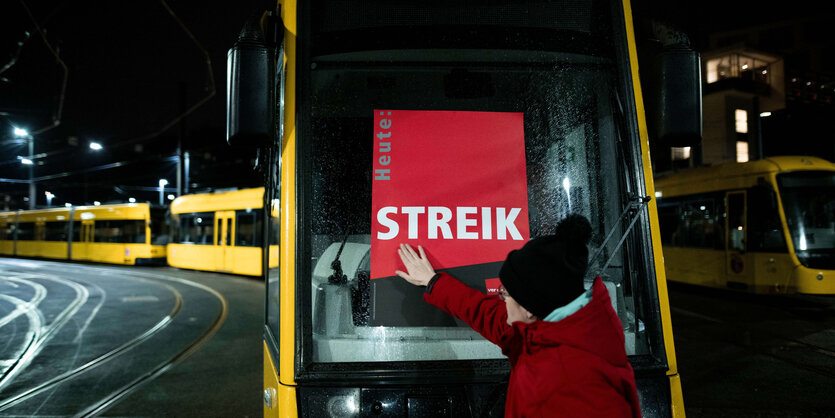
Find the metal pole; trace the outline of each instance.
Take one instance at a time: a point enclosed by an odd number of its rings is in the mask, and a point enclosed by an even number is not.
[[[28,137],[28,142],[29,159],[33,162],[29,166],[28,170],[29,180],[29,209],[35,209],[36,195],[36,189],[34,179],[34,137],[30,135]]]

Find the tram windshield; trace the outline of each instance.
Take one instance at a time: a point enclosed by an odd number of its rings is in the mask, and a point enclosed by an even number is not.
[[[301,300],[303,338],[315,363],[495,359],[503,357],[499,349],[462,323],[422,301],[423,290],[396,277],[393,269],[375,273],[374,243],[380,236],[374,231],[380,220],[373,207],[377,189],[375,165],[381,161],[375,112],[379,109],[405,110],[421,117],[432,112],[489,112],[520,115],[521,142],[507,147],[507,156],[520,155],[525,224],[508,230],[488,233],[492,239],[505,232],[508,244],[520,248],[526,239],[552,233],[557,222],[570,213],[581,213],[591,220],[596,235],[589,249],[592,254],[612,228],[625,232],[618,221],[625,207],[627,188],[636,188],[635,167],[630,165],[627,133],[622,98],[631,94],[616,51],[610,11],[595,13],[584,2],[584,20],[565,15],[549,24],[564,26],[526,31],[497,27],[462,27],[461,37],[440,38],[427,27],[419,39],[413,36],[383,36],[388,32],[399,33],[400,29],[375,30],[378,48],[357,50],[356,45],[366,45],[372,32],[314,28],[308,60],[300,94],[310,99],[300,104],[299,137],[303,190],[303,256]],[[643,298],[647,296],[645,265],[628,259],[640,250],[628,245],[614,255],[604,251],[604,258],[615,257],[602,274],[624,328],[629,355],[649,353]],[[500,257],[461,269],[462,281],[487,293],[507,252]],[[432,152],[444,152],[446,146],[426,143],[425,164],[437,172],[414,192],[419,195],[437,184],[458,181],[443,175],[444,167],[433,165]],[[463,163],[485,149],[484,138],[474,135],[456,139],[457,155]],[[494,186],[463,182],[459,190],[444,192],[443,198],[467,198],[475,188],[487,195],[502,193],[499,179]],[[452,220],[447,234],[440,228],[436,239],[426,246],[430,251],[461,235]],[[458,205],[478,207],[471,217],[483,220],[484,207],[465,200]],[[508,222],[513,212],[496,212],[491,222]],[[408,209],[416,214],[416,234],[426,230],[418,209]],[[482,239],[488,235],[482,223],[464,231],[482,231]],[[476,166],[473,171],[489,173],[494,166]],[[396,239],[408,243],[407,225]],[[472,248],[488,245],[473,239]],[[329,21],[320,25],[339,26]]]
[[[835,269],[835,173],[826,171],[806,171],[780,174],[778,180],[783,204],[790,233],[798,259],[805,267],[820,269]]]

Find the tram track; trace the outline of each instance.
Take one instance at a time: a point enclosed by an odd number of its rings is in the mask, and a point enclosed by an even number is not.
[[[95,416],[113,406],[121,399],[136,391],[144,384],[151,381],[164,373],[178,363],[184,360],[204,345],[222,326],[228,313],[228,305],[224,297],[218,292],[205,285],[173,277],[152,275],[163,280],[172,280],[198,287],[214,295],[220,300],[222,307],[220,313],[208,329],[184,349],[160,364],[150,371],[118,389],[98,402],[79,413],[74,417],[88,417]]]
[[[44,321],[36,304],[25,303],[17,305],[16,311],[20,311],[30,319],[30,329],[34,331],[31,339],[22,353],[18,355],[16,361],[5,371],[0,379],[0,391],[5,386],[21,371],[27,367],[49,341],[83,306],[89,297],[89,293],[86,288],[74,282],[49,275],[42,275],[27,276],[28,277],[51,281],[67,286],[75,291],[77,297],[47,326],[42,325]],[[36,298],[42,295],[36,294]],[[42,297],[45,297],[45,290]]]
[[[226,299],[215,290],[202,284],[179,278],[156,274],[135,272],[129,272],[123,277],[163,286],[174,294],[175,302],[172,308],[164,318],[138,336],[82,365],[25,390],[10,398],[0,401],[0,413],[72,380],[129,352],[152,338],[174,322],[183,307],[183,295],[174,287],[175,283],[205,291],[219,300],[221,306],[217,315],[202,333],[183,348],[129,382],[89,405],[74,416],[96,416],[116,404],[122,399],[134,392],[144,384],[158,377],[195,352],[208,341],[220,328],[225,320],[228,311]],[[104,273],[112,270],[88,266],[83,266],[87,271]],[[88,318],[73,342],[77,342],[93,318]],[[90,316],[94,316],[103,303],[101,300]]]

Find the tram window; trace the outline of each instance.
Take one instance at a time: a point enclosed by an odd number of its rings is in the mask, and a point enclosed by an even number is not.
[[[271,217],[270,241],[269,245],[278,245],[280,241],[280,219],[277,217]]]
[[[659,204],[658,210],[659,216],[660,229],[662,244],[676,246],[681,246],[681,242],[679,240],[680,234],[678,233],[680,216],[679,213],[679,207],[675,204]]]
[[[64,221],[54,221],[50,222],[45,222],[45,231],[44,240],[49,241],[67,241],[68,237],[67,235],[69,223]]]
[[[748,190],[748,205],[749,247],[750,251],[771,252],[788,252],[779,215],[776,194],[771,187],[755,187]]]
[[[150,211],[150,219],[151,237],[152,245],[166,245],[170,240],[169,232],[169,227],[165,210],[157,208],[152,208]]]
[[[711,194],[670,198],[665,198],[658,208],[662,244],[672,246],[691,248],[717,249],[724,250],[724,214],[719,196]]]
[[[743,193],[733,193],[728,195],[727,200],[728,209],[727,210],[728,215],[727,219],[728,231],[728,250],[745,251],[745,210],[744,212],[745,199]]]
[[[214,237],[214,213],[210,212],[202,212],[200,213],[188,213],[175,215],[174,218],[178,225],[178,232],[177,241],[181,243],[207,245],[213,245]]]
[[[261,247],[261,241],[261,209],[249,209],[245,211],[242,210],[236,211],[236,238],[235,245],[242,246]]]
[[[715,248],[722,240],[719,233],[720,229],[715,214],[714,201],[705,199],[706,200],[690,201],[682,204],[681,209],[681,218],[682,224],[680,230],[683,234],[683,245],[687,247],[702,248]]]
[[[145,226],[146,224],[144,220],[97,220],[95,223],[94,241],[105,243],[145,243]]]
[[[835,173],[828,171],[808,171],[778,174],[777,178],[790,234],[797,257],[804,266],[817,269],[831,269],[835,264]]]
[[[18,222],[17,225],[17,241],[30,241],[35,239],[35,222]]]
[[[312,73],[312,86],[309,147],[310,178],[305,211],[309,229],[303,254],[310,254],[305,271],[310,282],[307,304],[312,314],[309,327],[314,362],[427,360],[503,358],[498,349],[473,332],[469,327],[423,303],[420,290],[395,277],[369,279],[372,175],[369,169],[373,152],[373,109],[456,110],[523,113],[529,213],[531,237],[552,233],[556,223],[570,213],[581,213],[591,220],[596,236],[603,237],[612,227],[624,232],[616,222],[622,212],[624,179],[616,165],[623,160],[617,149],[616,111],[612,106],[613,66],[604,59],[598,63],[570,61],[574,58],[559,56],[547,65],[516,70],[513,64],[494,69],[478,63],[478,70],[490,75],[492,96],[484,100],[446,95],[444,80],[450,69],[440,65],[410,72],[407,66],[353,67],[349,62],[325,62]],[[614,303],[625,330],[629,355],[649,353],[646,330],[638,324],[645,312],[635,311],[645,296],[631,277],[640,277],[638,262],[629,261],[637,251],[630,244],[622,248],[602,276],[611,286]],[[337,252],[349,284],[342,286],[329,283]],[[372,52],[370,56],[352,58],[363,63],[376,60]],[[371,78],[388,80],[381,88]],[[543,57],[537,54],[522,59],[531,60]]]
[[[81,235],[82,225],[80,221],[73,221],[72,226],[72,241],[75,242],[80,242],[81,240]]]

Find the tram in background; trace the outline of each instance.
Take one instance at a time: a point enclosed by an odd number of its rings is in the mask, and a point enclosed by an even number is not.
[[[519,115],[520,142],[503,150],[523,160],[522,184],[514,183],[509,191],[524,190],[526,223],[518,228],[533,237],[551,233],[555,224],[570,212],[584,214],[594,226],[591,273],[602,275],[623,326],[627,354],[635,372],[644,417],[684,416],[681,385],[676,363],[655,201],[645,115],[630,1],[552,1],[473,4],[461,1],[415,3],[372,0],[281,0],[276,10],[248,23],[229,54],[227,139],[231,145],[260,148],[260,165],[266,169],[268,199],[280,201],[280,267],[265,272],[267,299],[264,332],[264,416],[503,416],[509,362],[498,349],[459,321],[433,310],[422,301],[423,289],[405,284],[387,270],[375,278],[375,242],[394,231],[393,220],[371,209],[381,180],[395,174],[382,165],[404,160],[377,154],[399,147],[408,132],[385,143],[398,116],[409,114],[427,120],[450,113],[472,119],[479,113]],[[647,111],[653,122],[692,121],[673,133],[667,124],[658,129],[662,137],[699,143],[701,127],[698,54],[666,50],[660,58],[675,75],[654,80],[681,84],[681,89],[661,88],[656,93],[677,95],[653,102],[670,106],[661,119]],[[478,250],[510,236],[487,231],[499,223],[509,229],[510,215],[464,201],[458,202],[458,236],[477,236],[470,245]],[[425,169],[434,172],[431,181],[413,183],[414,194],[428,195],[448,181],[463,186],[435,198],[460,200],[477,188],[487,188],[476,200],[499,193],[479,181],[464,181],[428,157]],[[450,210],[417,201],[404,204],[398,219],[424,220],[433,209],[440,216],[413,229],[402,224],[398,238],[406,242],[435,225],[445,236],[425,246],[430,252],[438,248],[454,222],[442,214]],[[445,270],[487,293],[506,254],[489,262]],[[426,151],[444,153],[444,144],[453,145],[462,164],[480,155],[487,139],[465,135]],[[490,173],[496,167],[484,164],[463,175]],[[446,131],[422,125],[433,136],[443,137]],[[381,220],[389,225],[389,233],[374,232]],[[699,109],[682,105],[691,98]]]
[[[835,164],[819,158],[796,156],[783,156],[742,163],[729,163],[680,171],[656,177],[661,234],[668,279],[682,283],[768,294],[780,293],[835,294]]]
[[[166,224],[164,210],[144,203],[121,204],[18,211],[0,213],[0,255],[6,255],[133,265],[138,264],[165,264]]]
[[[167,248],[167,261],[170,266],[188,269],[223,272],[243,275],[258,276],[262,274],[261,261],[263,228],[262,230],[264,188],[257,188],[180,196],[171,202],[170,209],[172,239]],[[269,248],[270,267],[278,267],[278,257],[277,238],[271,236]],[[272,222],[277,223],[275,213],[271,218]]]

